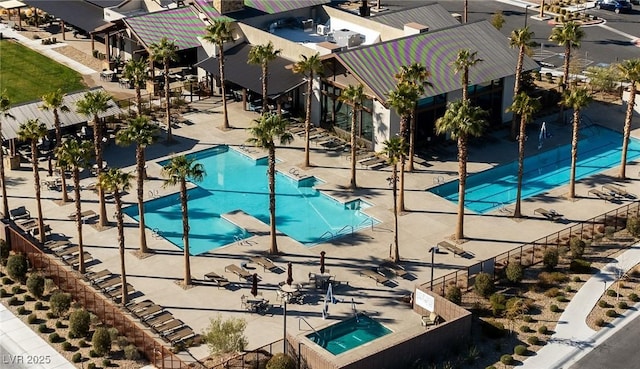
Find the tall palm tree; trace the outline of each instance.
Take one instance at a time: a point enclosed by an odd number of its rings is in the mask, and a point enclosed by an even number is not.
[[[276,145],[274,140],[279,140],[280,144],[286,145],[292,142],[293,136],[286,128],[289,122],[279,115],[269,113],[261,116],[260,120],[255,120],[253,125],[248,129],[251,136],[247,141],[258,147],[265,148],[268,150],[268,164],[269,198],[270,226],[270,235],[271,239],[270,252],[272,254],[278,253],[276,237],[276,198],[275,179]]]
[[[196,163],[195,159],[180,155],[172,158],[167,165],[163,166],[162,173],[165,178],[164,182],[164,186],[171,186],[180,185],[180,194],[182,213],[184,250],[184,266],[185,272],[183,284],[187,286],[191,285],[191,281],[189,243],[189,229],[187,193],[186,181],[190,180],[198,182],[202,180],[206,174],[202,164]]]
[[[571,48],[580,48],[581,40],[584,38],[585,34],[578,23],[571,21],[562,24],[562,26],[553,28],[552,32],[549,38],[550,41],[556,42],[560,46],[565,46],[564,56],[563,75],[563,79],[561,87],[563,92],[565,91],[568,85],[569,73],[569,68],[571,60]]]
[[[399,136],[403,139],[406,145],[406,131],[407,123],[410,119],[411,114],[414,109],[415,103],[418,97],[418,91],[414,86],[407,82],[399,82],[395,90],[389,92],[387,99],[388,104],[396,111],[400,118],[400,132]],[[405,211],[404,198],[404,176],[406,157],[406,151],[400,153],[401,157],[399,158],[400,166],[400,192],[398,204],[399,210],[401,212]]]
[[[407,82],[416,89],[417,97],[410,115],[409,136],[409,161],[407,169],[409,171],[414,171],[415,140],[416,122],[416,111],[417,101],[425,92],[425,87],[433,84],[427,81],[431,74],[421,63],[414,63],[408,66],[402,66],[399,72],[394,77],[400,82]]]
[[[3,210],[2,219],[8,219],[9,215],[9,211],[8,200],[6,190],[5,172],[4,165],[4,152],[3,145],[4,139],[2,134],[1,119],[0,122],[0,183],[2,195],[3,206]],[[5,89],[0,94],[0,115],[4,117],[13,117],[9,114],[10,104],[10,100]]]
[[[225,90],[225,71],[224,48],[224,44],[227,42],[233,41],[231,25],[230,21],[226,19],[215,19],[211,25],[207,27],[205,31],[206,33],[203,40],[216,45],[218,50],[218,56],[220,81],[222,92],[222,99],[224,119],[223,124],[223,128],[226,130],[230,128],[228,118],[227,102]]]
[[[65,167],[70,167],[71,169],[74,186],[75,218],[78,236],[79,256],[79,272],[84,275],[85,269],[83,245],[83,238],[82,227],[83,223],[81,214],[82,212],[81,206],[80,169],[86,167],[89,162],[92,150],[92,145],[90,141],[78,141],[74,139],[69,139],[62,142],[57,149],[55,154],[57,158],[58,163]]]
[[[354,190],[357,189],[356,174],[356,150],[357,146],[356,137],[356,132],[358,116],[365,98],[363,90],[363,85],[356,86],[350,85],[344,89],[338,99],[352,106],[351,129],[351,172],[350,189]]]
[[[573,199],[575,196],[575,182],[578,148],[578,138],[580,118],[580,111],[587,106],[592,101],[589,91],[585,88],[576,88],[565,91],[560,104],[573,109],[572,141],[571,150],[571,168],[570,175],[569,198]]]
[[[266,114],[268,110],[267,98],[268,94],[268,67],[269,63],[277,58],[281,51],[280,49],[275,50],[273,44],[270,40],[269,43],[265,45],[256,45],[251,48],[248,55],[248,64],[257,64],[261,66],[262,72],[261,81],[262,79],[262,114]]]
[[[619,177],[625,180],[626,176],[626,166],[628,146],[632,121],[637,91],[637,85],[640,81],[640,58],[637,58],[624,61],[618,65],[618,69],[624,81],[630,82],[629,89],[629,99],[627,105],[624,124],[622,153],[621,158],[621,167]]]
[[[39,242],[44,243],[45,241],[44,226],[41,202],[41,190],[38,160],[38,155],[37,142],[46,136],[48,131],[44,123],[42,123],[37,119],[28,119],[25,123],[21,124],[18,133],[18,139],[26,141],[30,141],[31,151],[31,159],[34,178],[34,184],[38,215]]]
[[[170,63],[178,60],[178,56],[177,52],[178,48],[174,41],[170,41],[164,36],[159,43],[152,43],[149,47],[149,57],[151,61],[158,61],[162,62],[164,69],[164,82],[166,102],[165,111],[166,116],[165,121],[167,128],[167,135],[166,142],[172,142],[173,140],[171,123],[170,110],[171,110],[170,99],[169,71]]]
[[[99,114],[107,111],[111,97],[105,92],[101,90],[93,92],[87,92],[82,99],[77,102],[77,112],[86,116],[92,118],[94,146],[96,165],[96,174],[98,177],[103,169],[103,142],[102,138],[103,132],[103,124],[99,118]],[[104,227],[107,223],[106,207],[104,193],[103,189],[98,188],[99,202],[99,227]]]
[[[478,107],[474,106],[467,100],[459,100],[449,104],[443,116],[436,121],[436,131],[438,134],[449,133],[453,139],[457,139],[458,153],[459,188],[458,215],[455,238],[460,239],[464,238],[464,207],[467,173],[468,147],[468,137],[478,137],[482,135],[487,125],[487,112]]]
[[[540,8],[539,17],[542,18],[544,17],[544,10],[545,0],[541,0],[540,3]]]
[[[529,54],[531,42],[534,33],[530,31],[528,27],[513,30],[510,36],[509,43],[512,48],[518,48],[518,57],[515,74],[514,91],[514,99],[520,91],[520,86],[522,75],[525,54]],[[518,121],[516,116],[512,117],[511,132],[511,137],[513,140],[517,136],[518,128]]]
[[[407,146],[403,137],[395,136],[383,142],[384,146],[383,153],[387,155],[389,164],[392,165],[392,175],[390,179],[392,185],[394,221],[394,249],[392,255],[392,260],[396,263],[400,261],[398,235],[398,214],[399,210],[397,206],[397,201],[396,196],[397,196],[398,166],[402,156],[406,154]]]
[[[117,133],[116,140],[116,144],[125,146],[136,143],[136,170],[137,190],[138,212],[139,210],[140,253],[144,254],[148,253],[148,249],[146,239],[146,231],[144,207],[144,180],[146,176],[145,169],[145,151],[146,147],[156,142],[158,133],[158,126],[150,122],[149,118],[145,116],[139,116],[128,120],[128,126]]]
[[[60,121],[59,112],[69,112],[69,108],[64,103],[64,95],[61,89],[57,89],[57,90],[44,95],[42,97],[43,104],[40,108],[46,111],[52,111],[54,119],[54,124],[56,137],[56,141],[54,149],[54,152],[60,144],[62,138]],[[61,174],[62,190],[62,202],[65,203],[69,201],[67,191],[66,182],[66,178],[63,171]]]
[[[314,75],[322,73],[323,65],[318,52],[310,57],[304,55],[300,55],[300,60],[293,65],[293,73],[304,75],[307,80],[306,103],[305,126],[305,166],[310,167],[310,137],[312,92],[313,90]]]
[[[122,293],[121,304],[124,305],[128,303],[128,297],[126,276],[125,263],[125,250],[124,227],[122,206],[121,194],[129,189],[132,176],[130,173],[123,172],[119,169],[111,169],[106,172],[102,172],[98,180],[99,186],[103,188],[107,192],[113,194],[116,207],[116,218],[118,233],[118,243],[120,258]]]
[[[144,59],[140,59],[136,60],[130,58],[124,65],[123,73],[123,77],[129,79],[134,87],[136,96],[137,115],[143,115],[142,104],[141,89],[144,88],[149,77],[147,71],[148,66],[148,62]]]
[[[524,92],[520,92],[514,99],[513,104],[506,110],[512,112],[520,116],[520,126],[518,138],[518,171],[517,184],[516,203],[513,216],[517,218],[522,217],[521,208],[521,200],[522,184],[524,172],[524,155],[526,135],[526,125],[532,118],[534,113],[540,109],[541,105],[539,100],[530,97]]]
[[[462,100],[468,100],[469,74],[469,69],[473,66],[479,62],[484,61],[477,57],[477,52],[472,52],[468,49],[463,49],[458,52],[456,59],[453,63],[455,74],[462,72],[461,77],[462,96]]]

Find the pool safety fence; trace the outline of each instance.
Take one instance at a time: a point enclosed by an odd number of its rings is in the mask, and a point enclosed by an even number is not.
[[[541,263],[547,249],[558,249],[562,247],[568,247],[571,239],[576,238],[586,241],[598,240],[604,237],[610,238],[617,232],[626,228],[627,218],[637,216],[640,212],[640,202],[634,202],[622,206],[608,212],[578,223],[531,242],[519,246],[493,257],[434,279],[432,291],[444,297],[448,286],[455,285],[464,290],[470,290],[474,284],[476,275],[482,272],[490,274],[496,280],[503,276],[507,264],[511,261],[520,262],[524,268]],[[628,247],[634,243],[636,239],[615,239],[618,244]],[[429,280],[421,286],[430,286]]]
[[[284,351],[284,347],[283,338],[258,348],[251,351],[244,352],[213,365],[207,365],[207,369],[246,369],[263,368],[270,357],[276,354]],[[204,363],[215,360],[214,358],[208,358]],[[288,350],[286,351],[290,353],[294,351]]]

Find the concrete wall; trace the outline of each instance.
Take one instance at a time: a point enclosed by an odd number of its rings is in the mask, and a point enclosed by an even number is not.
[[[511,106],[513,99],[514,88],[515,80],[515,75],[514,75],[503,78],[503,87],[502,106],[502,110],[501,114],[503,123],[512,121],[513,113],[509,112],[506,112],[506,109]]]
[[[623,103],[626,110],[626,108],[630,98],[630,94],[627,88],[623,92]],[[637,93],[635,99],[635,104],[634,109],[636,113],[640,114],[640,93]]]
[[[343,28],[342,25],[347,25],[344,27],[354,31],[366,34],[366,30],[369,30],[378,33],[380,37],[380,41],[386,41],[396,39],[405,36],[404,30],[391,27],[377,22],[371,19],[363,17],[338,9],[326,6],[322,6],[331,19],[331,23],[332,29],[338,29]],[[369,44],[369,40],[367,40],[367,44]]]
[[[373,104],[373,114],[372,114],[374,130],[373,139],[373,150],[377,152],[384,150],[384,146],[383,142],[388,139],[393,135],[399,132],[399,118],[395,111],[385,108],[381,103],[374,99]]]
[[[281,51],[280,56],[293,61],[300,59],[300,55],[304,55],[309,56],[314,55],[316,51],[267,32],[239,22],[238,25],[248,42],[253,45],[267,44],[270,40],[273,44],[275,49],[280,49]]]

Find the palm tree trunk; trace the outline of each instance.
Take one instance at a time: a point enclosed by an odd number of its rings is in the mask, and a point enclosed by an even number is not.
[[[137,114],[138,116],[142,116],[143,114],[142,108],[142,104],[141,89],[137,80],[136,79],[135,86],[136,101],[137,109]]]
[[[56,152],[61,143],[62,137],[58,110],[53,108],[54,122],[56,138],[56,143],[54,148],[54,152]],[[61,181],[62,199],[61,199],[63,203],[67,203],[69,200],[66,185],[66,179],[65,174],[63,168],[60,168],[61,173]]]
[[[464,23],[466,24],[468,21],[468,0],[464,0],[463,18]]]
[[[397,198],[396,200],[397,194],[397,164],[394,164],[393,168],[392,179],[393,184],[392,185],[394,209],[393,208],[394,216],[394,251],[392,256],[392,260],[396,263],[400,261],[399,251],[398,236],[398,217]]]
[[[188,286],[191,285],[190,263],[189,236],[188,208],[187,199],[186,179],[182,178],[181,181],[181,200],[182,210],[183,230],[184,252],[184,267],[185,271],[184,280],[184,286]]]
[[[352,112],[351,132],[351,172],[350,189],[354,190],[357,189],[356,178],[356,131],[357,113],[358,111],[354,104]]]
[[[469,97],[468,95],[469,75],[469,69],[468,67],[464,67],[462,78],[463,83],[462,88],[462,100],[463,102],[468,101]]]
[[[220,81],[222,92],[223,116],[223,127],[226,131],[230,128],[229,124],[228,115],[227,102],[225,88],[224,60],[224,54],[223,47],[224,47],[223,43],[218,43],[219,55],[219,67]]]
[[[455,238],[459,240],[464,238],[464,223],[465,201],[466,180],[467,174],[467,143],[466,136],[460,135],[458,138],[458,149],[459,179],[459,195],[458,208],[457,221],[456,234]]]
[[[519,51],[515,77],[514,88],[514,101],[520,90],[520,81],[522,73],[524,59],[525,49],[524,45],[519,47]],[[511,137],[514,141],[517,135],[518,129],[518,116],[514,113],[512,117],[511,130]]]
[[[173,142],[172,132],[170,112],[171,108],[170,103],[170,96],[169,73],[169,60],[163,60],[164,64],[164,69],[165,89],[166,107],[165,111],[166,115],[167,135],[167,142]]]
[[[74,194],[75,199],[76,217],[75,217],[78,236],[79,258],[79,274],[85,274],[85,268],[83,246],[82,220],[81,213],[80,184],[79,171],[79,167],[74,167],[73,170]]]
[[[514,212],[514,217],[518,218],[522,217],[521,210],[521,197],[522,185],[524,169],[524,160],[525,138],[525,130],[526,122],[525,117],[521,117],[519,139],[519,145],[518,168],[517,187],[516,202]]]
[[[268,166],[269,188],[269,201],[270,223],[270,235],[271,241],[270,254],[278,254],[278,249],[276,237],[276,210],[275,167],[275,148],[274,144],[270,144],[268,150]]]
[[[125,243],[124,234],[123,219],[122,206],[121,195],[117,188],[114,192],[114,197],[116,208],[116,214],[118,233],[118,241],[120,261],[122,291],[121,304],[124,306],[128,302],[127,283],[126,279],[125,258]]]
[[[578,131],[580,115],[580,109],[574,109],[573,116],[573,122],[571,154],[571,170],[570,177],[569,198],[574,200],[575,196],[575,184],[576,170],[578,150]]]
[[[629,98],[626,111],[624,127],[623,136],[623,142],[620,173],[619,177],[622,179],[626,179],[626,168],[627,154],[631,127],[634,110],[634,104],[637,91],[636,85],[637,81],[631,81]]]
[[[415,145],[415,141],[416,119],[416,109],[415,106],[410,115],[409,143],[409,159],[407,171],[412,172],[414,171],[414,165]]]
[[[2,194],[3,211],[2,215],[2,219],[9,219],[9,209],[6,188],[5,174],[4,161],[4,149],[2,145],[3,140],[0,136],[0,183]],[[0,130],[1,133],[1,127]]]
[[[398,200],[398,208],[399,212],[405,212],[404,189],[405,169],[406,157],[403,152],[400,157],[400,163],[401,161],[400,170],[400,174],[399,179],[400,185]]]
[[[35,140],[31,140],[32,163],[34,178],[35,195],[37,204],[38,219],[39,241],[43,244],[45,241],[44,227],[41,201],[41,189],[39,171],[37,155],[37,144]]]
[[[63,168],[59,168],[61,173],[60,172],[61,178],[61,182],[62,198],[62,202],[65,203],[69,202],[69,199],[67,189],[66,178],[65,171]]]
[[[136,148],[137,176],[137,196],[139,215],[139,231],[140,253],[144,254],[148,252],[146,237],[146,229],[144,209],[144,188],[145,170],[144,165],[145,163],[144,148],[138,144]]]
[[[263,61],[262,68],[262,101],[262,113],[263,115],[267,113],[268,112],[267,95],[268,91],[267,93],[268,84],[267,86],[268,70],[267,63]]]
[[[569,73],[570,59],[571,47],[570,42],[565,48],[565,53],[564,57],[565,57],[563,68],[563,80],[561,86],[561,92],[564,93],[568,86]],[[565,123],[564,114],[564,106],[560,103],[560,108],[558,121],[563,124]]]
[[[539,13],[540,18],[543,18],[544,16],[544,9],[545,1],[543,0],[541,0],[540,5],[540,15]]]
[[[101,172],[103,167],[102,142],[102,126],[97,115],[96,115],[93,122],[94,126],[94,143],[96,158],[96,177],[99,178]],[[100,228],[105,227],[107,223],[107,219],[105,199],[104,191],[102,187],[98,186],[99,204],[99,224],[98,224]]]
[[[309,76],[309,80],[307,83],[306,108],[305,121],[305,168],[310,166],[310,133],[309,135],[310,127],[310,118],[311,110],[312,96],[313,72],[310,72]]]

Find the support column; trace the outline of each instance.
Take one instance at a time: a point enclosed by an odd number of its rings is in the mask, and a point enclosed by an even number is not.
[[[247,111],[247,89],[245,88],[242,89],[242,94],[243,110]]]
[[[95,36],[92,32],[90,35],[91,41],[91,46],[92,54],[95,49]]]
[[[61,20],[60,23],[62,36],[62,40],[66,40],[65,28],[65,24],[63,20]]]
[[[105,47],[105,54],[107,63],[109,63],[111,59],[110,54],[110,47],[109,43],[110,43],[109,37],[109,33],[107,32],[104,37]]]

